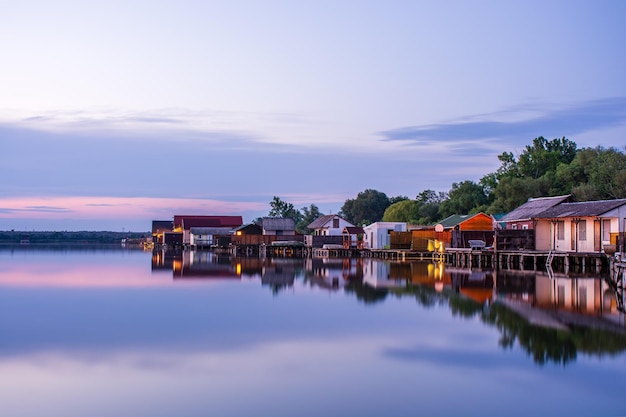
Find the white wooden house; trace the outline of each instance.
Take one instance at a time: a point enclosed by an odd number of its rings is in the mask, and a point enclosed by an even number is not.
[[[307,226],[308,229],[312,230],[312,234],[316,236],[341,236],[345,227],[353,227],[354,225],[336,214],[330,214],[321,216]]]
[[[559,204],[535,216],[536,228],[535,245],[537,250],[551,250],[571,252],[602,252],[606,245],[616,244],[617,236],[624,236],[626,225],[626,198],[616,200],[609,200]]]
[[[389,248],[390,244],[390,231],[403,232],[407,231],[407,224],[400,222],[376,222],[364,227],[363,226],[364,234],[364,242],[365,248],[374,249],[382,249]]]

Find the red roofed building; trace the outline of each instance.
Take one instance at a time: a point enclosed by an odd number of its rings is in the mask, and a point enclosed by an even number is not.
[[[194,245],[198,242],[202,242],[206,244],[213,241],[213,235],[225,235],[230,234],[232,230],[243,225],[243,221],[242,216],[213,216],[191,215],[174,215],[174,232],[183,233],[183,244],[188,245]],[[194,238],[194,234],[192,228],[202,234]]]

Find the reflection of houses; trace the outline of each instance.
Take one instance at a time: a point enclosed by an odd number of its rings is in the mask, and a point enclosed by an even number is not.
[[[406,223],[396,222],[376,222],[364,227],[363,226],[364,234],[364,247],[375,250],[382,249],[389,249],[391,243],[390,236],[391,232],[406,232],[407,228]]]
[[[464,296],[473,300],[480,304],[490,303],[494,295],[494,283],[495,285],[494,272],[491,270],[469,269],[463,268],[447,268],[450,274],[452,283],[452,288]]]
[[[292,287],[295,281],[297,272],[302,269],[302,261],[289,259],[272,259],[271,261],[264,265],[262,269],[261,280],[262,285],[266,285],[270,286],[276,290],[287,287]]]
[[[623,234],[626,221],[626,198],[617,200],[593,201],[573,203],[562,203],[542,212],[535,217],[536,223],[536,250],[552,250],[574,252],[601,252],[605,245],[616,245],[619,234]]]
[[[165,271],[169,271],[175,279],[182,278],[207,278],[220,279],[225,278],[230,279],[239,277],[240,273],[238,270],[241,267],[233,264],[228,256],[218,255],[212,252],[202,251],[188,251],[178,248],[171,247],[166,249],[154,250],[152,256],[152,272]]]
[[[316,258],[308,258],[305,262],[305,268],[307,280],[317,287],[333,290],[342,288],[351,281],[361,281],[363,278],[363,258]]]
[[[237,279],[241,276],[237,273],[236,266],[232,264],[229,256],[219,255],[212,252],[200,251],[183,251],[182,258],[182,264],[180,270],[174,267],[174,278],[200,278],[223,279]]]
[[[408,279],[407,277],[401,279],[397,277],[392,278],[391,269],[391,263],[369,258],[363,260],[363,283],[374,288],[402,288],[406,287]]]
[[[589,314],[596,316],[606,313],[617,313],[617,306],[615,294],[604,279],[598,277],[574,276],[563,274],[554,274],[550,275],[545,272],[515,271],[499,271],[496,286],[499,298],[513,301],[542,309],[568,311]]]
[[[318,218],[306,227],[313,232],[311,233],[313,234],[305,236],[305,243],[307,247],[320,248],[325,244],[333,244],[342,245],[343,241],[343,237],[342,235],[345,227],[354,227],[354,225],[337,215],[331,215],[318,216]]]

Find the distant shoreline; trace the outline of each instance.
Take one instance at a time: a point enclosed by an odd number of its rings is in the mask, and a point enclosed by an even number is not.
[[[16,231],[0,231],[0,245],[13,245],[64,244],[89,245],[94,244],[113,244],[120,245],[123,239],[130,241],[139,241],[151,236],[151,232],[123,232],[101,231]]]

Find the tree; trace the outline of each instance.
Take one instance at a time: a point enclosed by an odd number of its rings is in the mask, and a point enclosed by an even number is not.
[[[520,176],[531,178],[538,178],[550,171],[555,171],[560,163],[568,164],[572,162],[576,155],[577,149],[576,143],[568,140],[564,137],[548,141],[541,136],[534,139],[532,145],[527,145],[520,156],[517,164]]]
[[[465,214],[472,213],[477,208],[483,205],[487,202],[487,198],[482,187],[474,182],[469,180],[459,183],[453,183],[452,188],[448,194],[448,199],[442,202],[440,206],[440,215],[445,218],[453,214]]]
[[[288,203],[284,201],[280,198],[275,195],[270,203],[269,202],[271,209],[268,216],[272,217],[276,217],[289,218],[293,219],[296,224],[301,220],[302,214],[296,209],[292,203]]]
[[[367,225],[382,220],[385,211],[390,204],[389,199],[386,194],[372,189],[366,189],[358,194],[356,198],[346,200],[340,211],[340,215],[350,222],[356,225]]]
[[[325,215],[320,212],[318,207],[314,204],[310,204],[310,207],[304,207],[301,209],[302,217],[300,221],[296,226],[296,230],[301,233],[307,234],[311,231],[306,227],[314,221],[319,217]]]
[[[417,219],[418,215],[417,210],[419,206],[416,200],[402,200],[390,205],[385,211],[382,220],[386,222],[410,222],[415,223]]]

